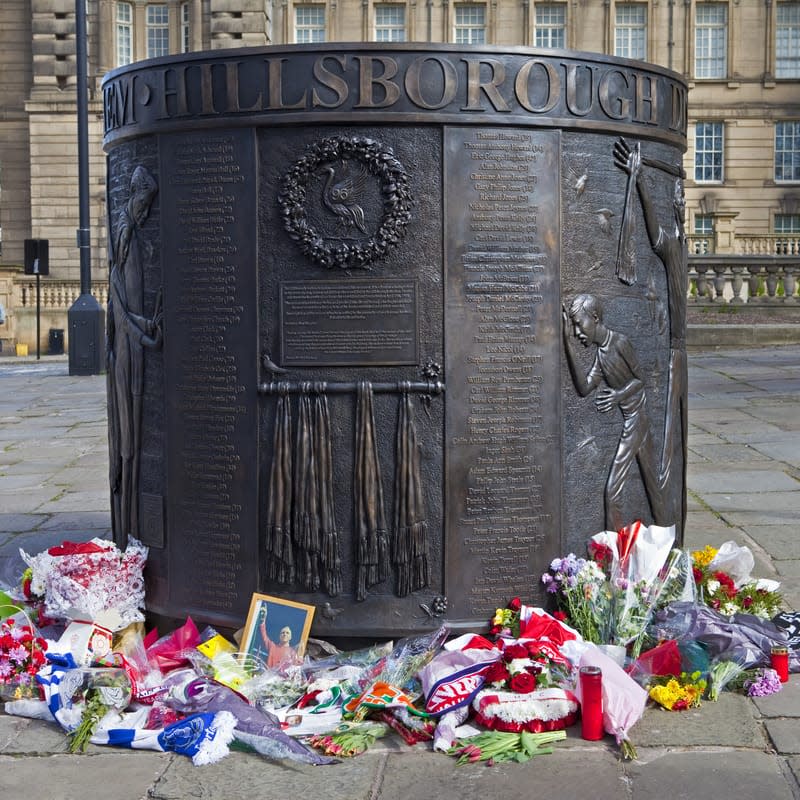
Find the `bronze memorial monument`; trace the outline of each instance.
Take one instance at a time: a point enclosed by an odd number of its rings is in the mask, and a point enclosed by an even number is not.
[[[686,413],[685,301],[687,280],[681,159],[685,146],[687,88],[678,74],[650,65],[596,54],[520,48],[355,44],[220,50],[135,63],[110,73],[103,83],[108,182],[110,285],[108,321],[110,468],[114,537],[122,547],[132,535],[148,545],[147,604],[154,619],[194,618],[227,628],[241,626],[254,591],[317,605],[314,633],[325,636],[391,636],[430,628],[445,618],[455,630],[473,628],[513,595],[542,600],[539,577],[552,559],[567,550],[582,551],[590,534],[634,522],[677,524],[679,539],[685,517]]]

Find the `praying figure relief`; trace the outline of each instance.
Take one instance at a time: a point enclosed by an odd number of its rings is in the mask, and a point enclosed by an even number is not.
[[[684,227],[685,217],[685,202],[681,167],[642,156],[639,145],[632,146],[621,136],[614,145],[614,164],[627,173],[629,187],[636,186],[640,200],[648,237],[653,251],[664,266],[667,282],[667,304],[669,313],[670,353],[663,445],[659,473],[659,483],[664,488],[671,483],[677,464],[682,464],[682,487],[686,482],[686,464],[685,453],[688,429],[688,413],[686,402],[688,371],[685,348],[686,304],[688,275],[687,264],[688,259]],[[672,195],[672,218],[660,225],[650,193],[642,174],[643,166],[659,170],[675,177]],[[675,510],[669,524],[675,523],[681,532],[686,517],[685,496],[681,490],[679,503],[681,507]],[[626,197],[626,215],[630,215],[630,191]]]
[[[599,412],[606,413],[618,406],[623,416],[623,429],[608,475],[605,490],[605,525],[608,530],[618,530],[631,521],[624,518],[623,496],[635,462],[637,462],[655,523],[665,525],[662,493],[658,477],[657,458],[646,409],[646,396],[635,352],[628,338],[623,334],[607,327],[604,323],[601,302],[592,294],[580,294],[574,298],[569,308],[562,307],[563,336],[568,365],[575,386],[580,396],[585,397],[597,390],[595,405]],[[574,353],[573,335],[586,347],[596,345],[594,361],[588,373],[584,374]],[[599,388],[603,382],[606,388]]]
[[[138,166],[132,174],[128,200],[112,233],[107,321],[107,361],[110,479],[113,539],[122,550],[126,548],[129,535],[139,537],[138,512],[139,477],[144,361],[144,348],[158,349],[162,342],[161,292],[157,297],[152,319],[143,316],[143,264],[141,230],[147,219],[157,190],[156,182],[145,168]]]

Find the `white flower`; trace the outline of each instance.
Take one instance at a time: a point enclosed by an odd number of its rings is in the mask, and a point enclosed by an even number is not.
[[[731,602],[727,602],[722,605],[720,611],[723,615],[730,616],[737,613],[738,609],[735,603]]]
[[[527,658],[520,658],[518,659],[514,659],[507,663],[507,668],[510,675],[513,676],[527,670],[525,669],[530,666],[532,662]]]
[[[706,585],[707,590],[710,595],[714,595],[719,589],[721,585],[719,581],[715,580],[709,580]]]

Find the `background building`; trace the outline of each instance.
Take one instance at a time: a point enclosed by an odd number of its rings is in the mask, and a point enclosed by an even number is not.
[[[96,297],[105,303],[107,273],[105,188],[100,81],[106,70],[140,59],[204,49],[329,41],[413,41],[546,47],[600,52],[658,63],[684,75],[689,82],[689,148],[685,156],[688,234],[692,234],[693,276],[701,278],[700,291],[722,295],[721,280],[749,287],[751,296],[764,291],[774,300],[793,303],[800,252],[800,0],[757,0],[616,2],[612,0],[489,0],[482,2],[432,0],[383,3],[366,0],[87,0],[88,22],[92,272]],[[35,348],[35,283],[22,273],[24,239],[45,238],[50,240],[50,276],[42,281],[42,347],[46,349],[49,327],[66,329],[66,311],[79,293],[77,132],[75,86],[75,0],[1,0],[0,15],[0,300],[7,313],[0,335],[5,352],[18,341]]]

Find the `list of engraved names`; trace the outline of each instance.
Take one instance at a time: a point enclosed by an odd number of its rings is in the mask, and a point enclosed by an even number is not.
[[[450,519],[459,529],[457,546],[467,562],[478,564],[469,592],[466,611],[473,616],[491,612],[500,599],[517,594],[532,596],[537,553],[552,530],[558,502],[552,482],[559,465],[553,464],[558,415],[558,352],[553,343],[558,317],[558,202],[553,187],[558,142],[557,133],[507,130],[463,131],[460,142],[463,212],[462,246],[449,258],[449,317],[459,318],[461,364],[458,373],[460,407],[448,416],[449,447],[463,467],[450,477],[463,484],[456,518]],[[449,398],[453,393],[452,364],[448,368]],[[456,356],[455,348],[448,348],[449,356]]]
[[[180,340],[171,342],[171,366],[174,371],[176,428],[174,469],[169,474],[181,484],[179,498],[174,505],[173,529],[180,548],[181,571],[192,576],[191,586],[178,582],[212,610],[228,613],[235,609],[243,561],[241,535],[238,531],[244,501],[236,477],[243,467],[239,442],[248,419],[235,332],[243,326],[243,294],[248,288],[240,285],[241,260],[234,223],[243,208],[242,187],[245,179],[232,135],[184,136],[172,142],[172,161],[169,172],[169,190],[174,202],[175,229],[170,232],[177,256],[172,277],[172,307]]]

